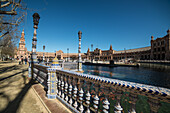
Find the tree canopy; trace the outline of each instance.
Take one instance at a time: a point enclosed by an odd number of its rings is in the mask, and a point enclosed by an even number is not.
[[[21,0],[0,0],[0,57],[14,56],[15,53],[14,52],[16,43],[17,43],[20,36],[20,31],[18,30],[24,20],[26,15],[27,15],[26,10],[26,4]]]

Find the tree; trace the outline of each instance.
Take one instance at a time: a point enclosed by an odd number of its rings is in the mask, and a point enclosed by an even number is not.
[[[1,58],[4,57],[10,56],[14,56],[14,50],[16,43],[18,40],[20,36],[19,30],[18,29],[20,24],[21,27],[21,24],[24,20],[25,15],[27,14],[26,11],[26,5],[20,0],[0,0],[0,54]]]

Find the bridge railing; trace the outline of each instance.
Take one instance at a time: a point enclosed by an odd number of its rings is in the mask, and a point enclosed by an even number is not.
[[[50,71],[51,70],[55,73],[55,89],[53,93],[54,95],[68,107],[75,112],[84,112],[88,113],[93,112],[102,112],[106,113],[111,112],[122,113],[120,112],[130,113],[141,112],[145,113],[149,112],[153,113],[162,112],[169,112],[170,110],[170,89],[158,87],[147,85],[130,82],[107,78],[98,76],[79,73],[67,70],[56,69],[54,70],[50,68],[44,66],[34,65],[33,70],[34,70],[33,74],[38,81],[39,81],[48,88],[49,91],[50,86],[54,81],[49,81],[54,78],[49,78],[54,75],[52,74],[51,76]]]
[[[46,70],[50,67],[49,66],[34,64],[33,67],[32,71],[33,71],[32,75],[33,73],[33,78],[37,80],[39,82],[47,89],[48,87],[47,86],[48,74],[48,70]]]

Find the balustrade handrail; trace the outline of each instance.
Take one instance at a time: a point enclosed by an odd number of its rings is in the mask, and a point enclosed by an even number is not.
[[[121,107],[122,102],[121,99],[122,99],[122,95],[124,95],[128,93],[129,103],[131,106],[128,110],[129,111],[135,113],[135,106],[137,102],[137,99],[142,97],[138,97],[138,95],[143,95],[143,100],[146,96],[147,97],[147,101],[150,107],[151,112],[158,112],[158,110],[161,104],[161,102],[170,103],[170,89],[149,85],[131,82],[120,80],[93,75],[80,73],[73,71],[55,68],[47,66],[39,65],[34,65],[33,68],[33,72],[34,78],[38,80],[41,83],[47,88],[48,88],[47,95],[48,98],[57,98],[73,111],[75,112],[79,112],[84,113],[82,112],[86,111],[86,113],[95,112],[99,112],[103,111],[104,113],[113,112],[120,112],[124,109],[126,109],[125,112],[128,109],[122,108],[123,104]],[[116,103],[113,109],[113,107],[109,107],[111,103],[112,105],[113,106],[113,100],[112,103],[110,99],[110,94],[111,94],[115,95],[116,99]],[[104,98],[104,101],[99,99],[101,99]],[[102,108],[101,105],[101,101],[102,103]],[[104,93],[100,94],[104,91]]]
[[[58,69],[56,71],[63,73],[61,74],[66,74],[70,75],[68,74],[74,75],[74,77],[76,76],[80,78],[85,79],[94,83],[97,82],[102,84],[106,84],[108,86],[109,84],[109,88],[111,86],[116,86],[131,92],[133,89],[134,91],[135,89],[136,93],[140,93],[140,95],[154,96],[158,98],[156,99],[162,100],[162,101],[170,103],[170,89],[149,85],[139,83],[131,82],[120,80],[110,78],[102,77],[94,75],[85,74],[72,71],[66,70],[58,70]]]

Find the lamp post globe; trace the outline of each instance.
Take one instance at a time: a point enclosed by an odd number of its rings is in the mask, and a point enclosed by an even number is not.
[[[37,25],[38,27],[40,17],[38,13],[34,13],[33,15],[33,19],[34,25]]]

